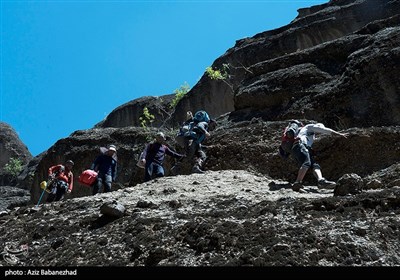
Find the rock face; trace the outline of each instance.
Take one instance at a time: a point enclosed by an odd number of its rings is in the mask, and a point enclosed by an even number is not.
[[[399,22],[400,6],[399,1],[385,0],[379,1],[371,0],[345,1],[331,1],[326,4],[299,10],[299,16],[288,25],[275,30],[265,32],[237,41],[236,45],[213,63],[213,68],[222,70],[224,64],[229,65],[229,77],[225,80],[212,80],[205,74],[199,82],[178,105],[173,118],[173,123],[184,121],[186,109],[204,108],[213,116],[218,116],[228,112],[242,110],[241,119],[261,116],[269,120],[290,118],[294,116],[298,117],[301,106],[307,119],[329,119],[329,126],[334,122],[343,122],[349,125],[375,125],[370,121],[365,123],[364,117],[372,112],[376,117],[381,109],[372,107],[376,99],[384,99],[385,112],[388,124],[398,124],[398,98],[396,94],[399,84],[395,76],[398,71],[399,59]]]
[[[331,126],[339,123],[345,127],[380,125],[396,125],[400,123],[399,102],[396,90],[399,86],[397,75],[399,68],[399,39],[400,5],[398,0],[347,0],[337,1],[299,10],[299,15],[289,24],[277,29],[260,33],[253,37],[238,40],[235,45],[213,63],[213,69],[222,71],[227,66],[227,78],[223,80],[212,80],[206,73],[177,105],[174,112],[170,112],[167,105],[174,95],[165,95],[160,98],[150,97],[141,98],[122,105],[113,111],[99,127],[114,127],[137,126],[144,107],[147,106],[156,117],[154,125],[159,127],[167,117],[169,125],[175,127],[186,119],[186,111],[204,109],[214,118],[235,111],[236,120],[249,120],[253,117],[261,117],[268,120],[278,120],[301,117],[320,120]]]
[[[142,97],[122,105],[115,109],[107,116],[105,120],[96,125],[96,127],[126,127],[133,126],[140,127],[140,117],[142,117],[144,108],[147,107],[149,113],[155,117],[153,123],[147,123],[147,126],[159,127],[164,124],[164,120],[166,120],[171,114],[171,109],[169,106],[171,101],[174,97],[174,93],[169,95],[164,95],[161,97],[151,97],[153,96]]]
[[[92,129],[76,132],[54,144],[49,150],[31,160],[21,174],[19,187],[30,189],[31,205],[8,211],[1,220],[0,242],[12,242],[18,246],[29,246],[31,255],[20,258],[20,265],[38,266],[91,265],[103,264],[123,266],[162,265],[194,266],[239,265],[387,266],[398,265],[400,261],[398,238],[399,234],[400,140],[399,74],[400,56],[400,0],[333,0],[325,4],[299,10],[299,15],[289,25],[240,40],[211,66],[216,70],[226,69],[227,79],[213,81],[205,74],[177,105],[174,112],[168,111],[172,95],[158,98],[147,97],[134,100],[117,108],[102,122]],[[167,144],[177,151],[182,152],[174,140],[178,124],[186,118],[186,110],[206,109],[219,125],[204,142],[207,155],[204,174],[169,176],[175,160],[168,157],[165,163],[166,177],[143,183],[143,170],[135,166],[139,155],[158,129],[163,130],[168,136]],[[320,122],[336,130],[349,133],[349,137],[319,136],[315,143],[316,159],[321,166],[324,177],[339,182],[336,190],[321,190],[316,187],[316,180],[310,172],[305,176],[306,194],[294,193],[288,185],[296,179],[298,167],[292,159],[283,160],[277,153],[282,133],[289,119],[300,119],[304,124]],[[102,147],[115,143],[118,151],[118,174],[111,193],[91,196],[91,189],[78,184],[78,175],[90,166]],[[41,193],[39,183],[46,179],[48,167],[68,160],[74,160],[75,188],[65,201],[42,205],[39,210],[31,208],[38,200]],[[157,117],[153,127],[143,128],[137,124],[145,106]]]
[[[331,126],[339,123],[346,127],[363,127],[375,125],[398,125],[400,121],[399,114],[399,105],[396,90],[400,86],[393,75],[399,71],[400,55],[396,49],[400,42],[400,28],[391,26],[370,35],[350,35],[342,39],[333,41],[317,47],[267,61],[250,68],[257,74],[245,80],[239,88],[235,103],[237,110],[252,111],[254,116],[261,116],[267,119],[284,119],[299,116],[299,107],[303,116],[308,119],[320,119]],[[333,62],[323,58],[320,63],[314,59],[322,59],[317,53],[323,53],[333,58]],[[287,63],[288,67],[283,69],[275,66]],[[378,70],[385,68],[384,73]],[[342,59],[335,59],[340,55]]]
[[[0,122],[0,185],[4,186],[5,185],[16,184],[16,181],[5,173],[3,169],[8,162],[9,164],[10,158],[19,159],[23,165],[29,162],[32,158],[31,154],[25,145],[24,145],[15,131],[11,126],[4,122]]]
[[[28,190],[26,190],[11,186],[0,186],[0,192],[1,196],[0,203],[0,215],[6,214],[11,210],[8,210],[18,206],[25,206],[29,204],[30,202],[30,194]]]

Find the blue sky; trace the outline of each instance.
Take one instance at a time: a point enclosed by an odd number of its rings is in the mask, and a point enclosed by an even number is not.
[[[206,1],[78,1],[36,1],[0,0],[1,20],[1,41],[0,120],[12,126],[34,157],[51,147],[57,140],[67,137],[76,130],[89,129],[102,120],[116,107],[142,96],[159,96],[172,93],[186,82],[193,87],[204,73],[205,69],[227,50],[235,45],[235,41],[289,24],[297,15],[297,9],[329,2],[325,0]]]

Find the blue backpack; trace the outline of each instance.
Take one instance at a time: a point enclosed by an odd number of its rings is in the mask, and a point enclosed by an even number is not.
[[[196,112],[193,118],[195,122],[199,123],[200,122],[205,122],[209,123],[210,119],[210,118],[207,112],[202,110]]]
[[[175,138],[177,143],[182,147],[185,147],[185,139],[192,139],[194,142],[199,143],[203,142],[205,138],[205,135],[200,127],[200,126],[204,129],[208,130],[208,126],[206,122],[200,122],[198,123],[194,121],[191,122],[182,126],[177,134],[176,138]]]

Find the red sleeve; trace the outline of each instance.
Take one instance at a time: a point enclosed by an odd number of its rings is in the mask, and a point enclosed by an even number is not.
[[[51,175],[57,171],[62,166],[60,165],[56,165],[51,167],[48,169],[48,175]]]

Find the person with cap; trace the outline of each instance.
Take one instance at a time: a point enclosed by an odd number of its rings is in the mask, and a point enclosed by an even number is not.
[[[49,185],[49,190],[50,192],[46,200],[48,202],[58,201],[64,198],[65,193],[70,193],[73,188],[73,176],[72,169],[75,163],[71,160],[67,160],[64,165],[62,164],[51,166],[48,170],[49,181],[52,181]]]
[[[168,155],[181,160],[185,156],[176,152],[172,150],[166,145],[164,143],[166,139],[164,133],[158,132],[156,135],[155,139],[151,142],[147,144],[142,154],[141,164],[145,166],[145,172],[144,181],[146,182],[152,179],[152,177],[164,177],[164,172],[163,163],[166,155]]]
[[[110,145],[106,151],[98,156],[94,161],[90,169],[95,170],[98,174],[96,182],[93,185],[93,192],[92,190],[93,195],[97,194],[101,189],[104,186],[103,192],[110,192],[112,183],[116,180],[117,168],[116,145]]]

